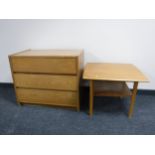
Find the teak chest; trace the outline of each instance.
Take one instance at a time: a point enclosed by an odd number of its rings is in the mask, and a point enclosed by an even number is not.
[[[9,56],[10,63],[12,74],[17,101],[19,103],[38,104],[42,104],[58,106],[69,107],[75,108],[78,110],[80,109],[79,88],[80,82],[83,66],[83,50],[27,50]]]

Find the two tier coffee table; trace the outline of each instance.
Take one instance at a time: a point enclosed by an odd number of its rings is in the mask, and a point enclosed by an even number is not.
[[[83,79],[88,80],[89,80],[90,84],[90,92],[89,111],[89,115],[92,116],[93,112],[94,96],[103,96],[124,97],[130,96],[131,98],[128,116],[131,118],[133,114],[133,112],[137,91],[139,81],[140,82],[148,82],[148,80],[142,72],[133,65],[131,64],[103,63],[87,63],[85,67],[83,77]],[[131,91],[128,87],[126,83],[127,82],[133,82],[133,90]]]

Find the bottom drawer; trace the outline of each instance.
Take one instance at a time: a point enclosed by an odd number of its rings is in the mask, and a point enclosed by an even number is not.
[[[17,88],[17,97],[19,101],[19,102],[28,103],[34,103],[43,104],[63,106],[73,107],[77,107],[77,102],[78,94],[77,92],[63,91],[46,90],[32,89]]]

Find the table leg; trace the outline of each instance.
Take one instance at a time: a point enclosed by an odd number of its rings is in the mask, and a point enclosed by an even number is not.
[[[90,80],[90,90],[89,94],[90,98],[89,105],[89,115],[92,116],[93,114],[93,109],[94,95],[94,85],[93,80]]]
[[[128,117],[131,118],[133,114],[133,111],[135,103],[137,91],[138,86],[138,82],[134,82],[133,90],[132,93],[130,105]]]

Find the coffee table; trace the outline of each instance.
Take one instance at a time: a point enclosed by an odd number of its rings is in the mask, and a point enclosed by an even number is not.
[[[138,69],[134,65],[130,64],[107,63],[106,63],[87,63],[85,67],[83,77],[83,79],[88,80],[89,80],[90,84],[90,92],[89,97],[90,95],[89,108],[89,115],[92,116],[93,112],[94,96],[104,96],[123,97],[130,96],[131,98],[129,110],[128,114],[129,118],[131,118],[133,113],[134,106],[137,92],[138,84],[140,82],[148,82],[148,80],[146,76]],[[133,82],[133,90],[131,91],[128,87],[126,83],[127,82]]]

